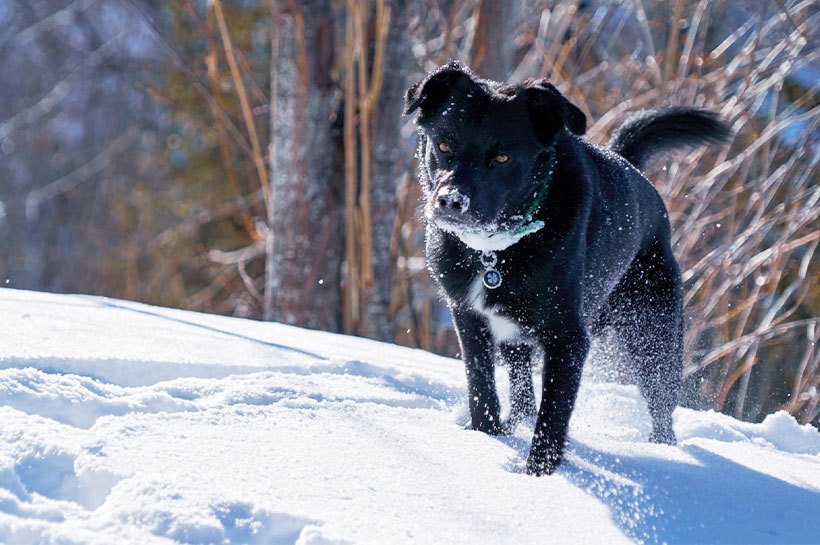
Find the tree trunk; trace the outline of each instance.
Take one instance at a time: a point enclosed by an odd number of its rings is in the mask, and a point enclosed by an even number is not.
[[[392,290],[394,264],[391,258],[391,240],[397,205],[397,189],[402,177],[408,172],[408,166],[412,151],[403,149],[401,136],[403,96],[408,84],[408,74],[413,61],[409,36],[406,4],[405,0],[391,0],[386,2],[389,19],[384,51],[383,80],[374,116],[372,134],[372,154],[371,208],[373,285],[367,290],[365,297],[365,310],[366,316],[362,333],[366,336],[386,341],[394,341],[393,320],[389,313]]]
[[[479,74],[484,77],[504,82],[511,74],[514,68],[515,56],[515,41],[518,16],[523,8],[519,0],[482,0],[480,8],[475,39],[475,44],[471,57],[471,67]]]
[[[271,76],[270,199],[268,205],[268,223],[267,258],[264,315],[265,319],[332,331],[340,330],[341,310],[341,263],[344,234],[341,220],[339,196],[338,154],[332,152],[337,146],[333,140],[331,121],[337,98],[337,90],[331,78],[333,63],[333,32],[331,0],[307,0],[296,2],[272,0],[273,14]]]

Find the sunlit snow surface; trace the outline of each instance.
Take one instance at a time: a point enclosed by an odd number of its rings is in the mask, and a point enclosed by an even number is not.
[[[495,438],[465,429],[464,373],[460,362],[386,344],[277,325],[212,316],[86,296],[62,296],[0,288],[0,543],[256,543],[261,544],[526,543],[820,543],[820,433],[780,412],[760,424],[743,423],[724,415],[680,409],[674,414],[679,447],[648,444],[649,417],[635,387],[585,380],[572,422],[566,462],[553,477],[533,478],[523,473],[532,425],[521,425],[513,437]]]

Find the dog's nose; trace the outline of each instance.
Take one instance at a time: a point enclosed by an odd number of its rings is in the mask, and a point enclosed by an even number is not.
[[[455,188],[451,186],[447,186],[438,191],[436,198],[436,207],[452,213],[463,213],[469,208],[469,197],[461,193]]]

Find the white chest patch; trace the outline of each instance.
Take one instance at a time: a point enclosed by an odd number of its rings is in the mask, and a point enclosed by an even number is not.
[[[516,323],[509,319],[496,314],[487,314],[490,329],[496,341],[509,341],[516,340],[521,338],[521,329]]]
[[[520,326],[512,320],[497,313],[494,307],[485,307],[486,295],[486,289],[482,282],[482,275],[478,275],[471,284],[470,291],[468,296],[470,304],[475,311],[486,317],[491,332],[495,341],[497,342],[518,340],[522,338],[522,332]]]

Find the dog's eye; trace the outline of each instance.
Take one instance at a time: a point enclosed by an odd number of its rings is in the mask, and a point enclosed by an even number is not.
[[[495,162],[502,164],[508,162],[510,158],[508,155],[504,154],[498,154],[494,159]]]
[[[449,145],[445,142],[442,141],[437,144],[438,149],[443,153],[448,154],[452,152],[452,150]]]

